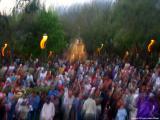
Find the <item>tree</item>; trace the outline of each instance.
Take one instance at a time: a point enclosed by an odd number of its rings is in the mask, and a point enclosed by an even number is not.
[[[47,11],[40,11],[40,12],[37,18],[38,20],[37,27],[38,31],[39,29],[38,34],[41,35],[44,33],[47,33],[48,37],[47,47],[46,47],[48,51],[56,51],[54,52],[58,53],[62,52],[63,48],[65,48],[66,42],[64,39],[64,35],[62,27],[59,21],[58,17],[56,13],[51,11],[45,12]]]
[[[110,2],[97,2],[95,1],[90,4],[86,4],[82,5],[83,6],[78,5],[73,6],[67,10],[67,11],[60,15],[60,18],[64,28],[65,33],[65,37],[70,40],[71,40],[76,37],[80,34],[80,36],[84,41],[86,43],[87,51],[93,53],[96,49],[98,46],[99,48],[102,43],[107,43],[104,41],[109,40],[108,27],[108,20],[110,8]],[[104,13],[108,14],[105,17]]]
[[[14,20],[14,25],[13,29],[15,32],[14,31],[15,45],[14,43],[17,53],[18,51],[21,55],[23,51],[23,55],[25,56],[29,56],[31,54],[36,57],[38,57],[43,54],[44,54],[44,50],[41,50],[39,45],[40,41],[41,40],[44,33],[45,33],[48,35],[48,39],[45,52],[45,54],[47,54],[46,52],[51,51],[53,51],[57,53],[61,52],[64,48],[66,43],[64,37],[63,30],[59,21],[58,16],[55,12],[50,10],[48,11],[47,11],[42,7],[43,8],[40,7],[38,1],[37,3],[33,2],[35,3],[30,3],[23,12],[17,15],[17,17],[13,16]]]
[[[147,45],[146,44],[148,39],[148,42],[151,38],[153,36],[159,33],[160,31],[156,28],[160,25],[158,21],[160,20],[160,17],[156,15],[159,11],[156,7],[157,2],[158,4],[158,0],[151,0],[153,1],[147,0],[143,1],[137,0],[133,2],[134,1],[126,0],[119,0],[114,6],[114,11],[112,15],[112,26],[113,38],[114,42],[116,42],[121,46],[126,49],[129,48],[138,43],[140,45],[144,47],[143,44]],[[157,18],[155,19],[152,18]]]
[[[123,56],[126,50],[130,50],[134,55],[138,52],[140,53],[143,59],[147,51],[147,45],[152,38],[156,39],[156,44],[153,50],[153,54],[157,55],[158,51],[160,51],[160,36],[159,38],[160,31],[159,26],[160,28],[160,17],[158,13],[160,12],[160,4],[159,0],[135,0],[134,2],[131,0],[118,0],[114,2],[105,2],[102,0],[102,2],[94,2],[90,4],[86,4],[81,6],[75,6],[71,7],[68,11],[60,15],[61,21],[64,27],[65,35],[68,39],[70,39],[76,36],[79,25],[80,29],[81,36],[86,44],[88,51],[94,52],[95,49],[100,46],[101,42],[105,44],[106,48],[105,50],[109,53],[117,53]]]

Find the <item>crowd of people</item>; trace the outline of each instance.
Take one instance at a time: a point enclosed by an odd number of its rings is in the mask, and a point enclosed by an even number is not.
[[[157,64],[155,68],[151,69],[148,65],[142,68],[137,68],[129,63],[122,60],[118,58],[113,59],[97,60],[99,59],[91,60],[87,60],[82,62],[78,61],[76,62],[70,63],[63,58],[57,58],[51,61],[50,61],[45,64],[41,62],[37,59],[33,61],[29,60],[23,61],[19,59],[15,59],[14,63],[9,65],[4,64],[1,69],[0,92],[0,120],[111,120],[154,119],[160,119],[160,64]],[[47,87],[51,88],[47,92],[39,91],[33,91],[29,93],[25,93],[28,88],[36,89],[38,86],[43,88]]]

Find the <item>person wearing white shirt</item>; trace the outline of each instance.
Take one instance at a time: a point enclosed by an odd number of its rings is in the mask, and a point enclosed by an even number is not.
[[[64,120],[68,120],[69,119],[69,115],[72,105],[74,98],[74,97],[71,90],[68,90],[68,88],[65,88],[65,90],[63,102],[64,116]]]
[[[155,75],[152,75],[152,80],[154,77],[154,83],[153,81],[154,85],[154,89],[153,87],[154,91],[157,91],[160,87],[160,66],[159,66],[156,68]]]
[[[44,71],[40,72],[40,80],[44,81],[46,77],[47,73],[47,71],[42,70]]]
[[[53,119],[55,115],[55,107],[53,103],[51,102],[49,96],[43,106],[41,113],[41,120],[53,120]]]
[[[155,81],[154,86],[154,90],[157,91],[160,87],[160,77],[158,76]]]
[[[27,84],[27,86],[30,86],[31,83],[34,83],[33,79],[33,75],[29,73],[28,73],[26,78]]]
[[[90,96],[90,97],[87,98],[89,99],[86,99],[83,105],[83,109],[84,115],[85,120],[96,120],[96,111],[97,109],[95,100]]]
[[[38,85],[40,85],[44,86],[44,82],[47,74],[47,70],[46,72],[43,67],[41,68],[40,68],[38,81],[37,82]]]
[[[84,93],[87,94],[88,94],[91,89],[92,86],[91,85],[89,82],[90,81],[86,81],[89,83],[86,83],[84,87],[85,89]]]
[[[12,82],[10,77],[8,76],[6,80],[7,82],[11,83]]]
[[[14,65],[10,65],[9,68],[9,72],[13,72],[15,68],[15,66]]]

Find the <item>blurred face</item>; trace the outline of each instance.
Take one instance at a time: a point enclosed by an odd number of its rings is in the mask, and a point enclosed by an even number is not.
[[[32,96],[35,96],[35,93],[32,93]]]
[[[151,89],[151,85],[147,85],[146,89],[148,93],[149,92],[150,92],[152,88]]]
[[[11,92],[14,93],[14,89],[12,89]]]
[[[105,76],[103,80],[104,81],[108,80],[110,78],[107,76]]]
[[[72,95],[72,91],[70,89],[68,92],[69,97],[73,96]]]
[[[160,89],[157,94],[159,99],[159,103],[160,101]]]
[[[49,104],[50,103],[50,99],[48,98],[47,97],[46,103]]]
[[[158,67],[157,70],[158,75],[160,75],[160,67]]]
[[[141,92],[144,93],[146,88],[145,86],[142,86]]]
[[[81,92],[79,95],[79,99],[83,99],[83,96]]]
[[[118,108],[120,108],[122,105],[122,100],[119,100],[117,103]]]
[[[95,93],[96,96],[99,96],[99,91],[98,89]]]

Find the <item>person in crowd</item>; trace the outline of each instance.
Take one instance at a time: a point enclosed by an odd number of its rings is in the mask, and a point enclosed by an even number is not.
[[[138,107],[137,114],[137,118],[141,118],[139,119],[144,118],[150,118],[151,116],[150,115],[150,111],[152,108],[151,102],[149,101],[149,97],[146,93],[146,85],[143,85],[141,89],[141,90],[137,103],[137,109]]]
[[[47,97],[46,101],[43,106],[42,108],[41,115],[41,120],[53,120],[55,115],[55,108],[54,104],[50,101],[50,97]]]
[[[118,107],[119,107],[117,112],[116,119],[117,120],[127,120],[127,109],[126,111],[125,106],[123,100],[119,100],[118,103]]]
[[[33,75],[32,74],[28,72],[26,79],[27,87],[29,87],[34,84]]]
[[[4,103],[4,99],[2,98],[0,98],[0,120],[6,120],[7,116],[6,118],[6,108]]]
[[[63,102],[64,116],[64,120],[68,120],[69,118],[69,116],[71,109],[74,98],[73,93],[70,88],[68,91],[67,87],[65,90]]]
[[[19,109],[19,115],[18,120],[26,120],[28,116],[29,109],[29,105],[28,107],[27,102],[25,98],[20,104]]]
[[[14,95],[14,89],[12,89],[11,92],[8,93],[7,102],[9,106],[9,111],[7,115],[7,119],[9,120],[13,120],[13,119],[15,116],[15,111],[16,113],[15,109],[17,101],[16,102],[16,97]]]
[[[96,91],[95,89],[94,97],[96,104],[96,109],[97,107],[96,114],[96,120],[100,120],[100,116],[102,111],[101,104],[100,104],[102,101],[102,99],[100,95],[100,92],[99,87]]]
[[[61,119],[68,120],[81,120],[85,119],[98,120],[118,120],[129,119],[127,120],[146,118],[144,119],[160,118],[160,82],[160,66],[158,63],[154,69],[145,64],[137,67],[129,63],[124,61],[118,57],[108,58],[97,58],[94,60],[78,61],[71,63],[62,57],[55,57],[52,61],[51,59],[46,63],[38,59],[30,61],[18,59],[14,60],[14,64],[3,65],[0,71],[3,79],[0,82],[0,120],[15,120],[22,119],[35,120],[39,119],[46,120],[57,120]]]
[[[80,105],[80,100],[79,96],[80,98],[79,93],[77,90],[74,94],[76,95],[74,95],[75,97],[73,100],[71,109],[70,114],[70,119],[73,120],[80,120],[81,118]]]
[[[29,99],[29,108],[30,106],[29,117],[28,115],[29,119],[29,120],[33,120],[32,119],[36,120],[38,118],[39,108],[40,101],[40,97],[38,93],[33,92]]]
[[[84,115],[84,119],[87,120],[96,120],[96,117],[97,109],[95,100],[93,99],[93,95],[89,95],[88,97],[84,102],[83,107],[83,111],[82,111]]]

